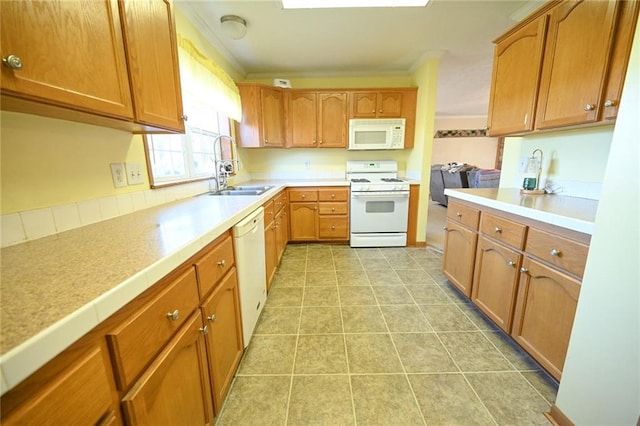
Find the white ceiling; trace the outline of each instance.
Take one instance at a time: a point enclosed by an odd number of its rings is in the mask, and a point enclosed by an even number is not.
[[[440,57],[436,106],[436,116],[470,116],[487,114],[493,52],[493,40],[541,4],[543,0],[432,0],[424,8],[308,9],[283,10],[279,0],[248,1],[244,0],[227,1],[175,0],[176,5],[217,49],[223,55],[247,78],[287,78],[315,76],[408,75],[428,57]],[[220,17],[228,14],[237,15],[247,20],[247,34],[241,41],[228,38],[220,31]]]

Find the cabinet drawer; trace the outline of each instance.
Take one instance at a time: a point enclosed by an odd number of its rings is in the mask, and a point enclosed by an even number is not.
[[[287,202],[287,192],[283,190],[280,194],[275,197],[274,202],[274,212],[276,213],[280,211],[286,206]]]
[[[589,247],[583,244],[555,235],[540,230],[535,228],[530,228],[525,251],[540,259],[579,277],[583,276],[585,266]]]
[[[483,212],[481,220],[481,232],[489,237],[511,246],[519,250],[523,250],[526,234],[526,226],[522,224],[514,222],[504,218]]]
[[[275,215],[275,204],[273,199],[263,204],[264,212],[264,222],[265,228],[271,223],[273,222]]]
[[[348,210],[348,204],[345,202],[320,202],[319,205],[319,215],[342,215],[347,214]]]
[[[119,389],[126,389],[159,350],[163,347],[186,320],[198,305],[199,299],[195,272],[194,268],[190,268],[178,277],[167,284],[165,288],[144,306],[133,314],[130,319],[111,332],[106,335],[115,363],[116,377]],[[178,314],[171,317],[170,313],[174,313]]]
[[[289,199],[291,202],[310,201],[318,201],[318,194],[317,190],[292,189],[289,192]]]
[[[348,217],[344,216],[325,216],[319,218],[319,239],[348,239]]]
[[[347,201],[349,194],[349,188],[324,188],[318,190],[319,201]]]
[[[451,199],[449,199],[447,211],[447,217],[450,219],[460,223],[473,229],[473,230],[477,230],[479,221],[480,213],[478,209],[459,203]]]
[[[234,264],[233,240],[228,232],[225,236],[219,237],[211,251],[195,263],[197,273],[200,298],[204,298],[221,278],[229,271]]]

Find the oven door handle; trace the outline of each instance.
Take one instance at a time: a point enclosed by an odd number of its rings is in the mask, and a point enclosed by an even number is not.
[[[360,193],[352,192],[351,195],[352,198],[409,198],[409,191],[388,191],[386,192],[364,192]]]

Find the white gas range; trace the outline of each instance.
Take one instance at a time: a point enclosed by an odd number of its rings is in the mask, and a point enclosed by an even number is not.
[[[398,178],[398,167],[396,161],[347,161],[346,172],[347,179],[351,181],[350,233],[350,247],[383,247],[406,246],[407,238],[408,209],[409,199],[409,182]]]

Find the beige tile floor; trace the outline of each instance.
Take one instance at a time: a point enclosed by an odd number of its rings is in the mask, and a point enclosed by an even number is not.
[[[430,249],[406,248],[352,249],[346,245],[288,245],[251,343],[244,355],[232,387],[218,420],[218,425],[452,425],[493,424],[505,425],[548,424],[543,415],[555,398],[557,384],[533,361],[450,286],[440,271],[440,254]]]

